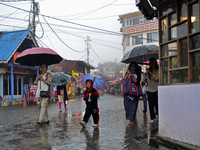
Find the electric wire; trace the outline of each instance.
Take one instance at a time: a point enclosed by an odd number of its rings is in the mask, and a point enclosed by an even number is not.
[[[0,21],[2,21],[13,14],[19,10],[15,10],[14,12],[6,16],[2,19]]]
[[[81,24],[69,21],[57,18],[46,15],[39,14],[42,15],[44,17],[50,18],[56,20],[61,21],[75,25],[80,26],[87,28],[95,29],[96,30],[110,33],[118,35],[122,36],[121,35],[123,34],[116,32],[107,30],[94,27],[93,27],[86,25]],[[0,2],[0,4],[10,7],[24,11],[29,12],[28,10],[22,9],[18,7],[13,6],[6,4]]]
[[[85,50],[83,51],[78,51],[73,49],[64,42],[56,33],[48,23],[43,15],[43,18],[48,25],[49,27],[52,31],[62,43],[66,46],[71,50],[75,52],[82,53],[80,52],[85,52]]]
[[[100,58],[93,48],[91,44],[90,45],[92,50],[95,54],[101,61],[106,62]]]

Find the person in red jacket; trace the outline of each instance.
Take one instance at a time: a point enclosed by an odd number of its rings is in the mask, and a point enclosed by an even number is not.
[[[87,80],[86,81],[86,90],[83,95],[83,100],[85,101],[86,105],[86,109],[83,119],[83,121],[80,121],[80,124],[84,127],[86,127],[86,125],[91,115],[92,115],[94,124],[93,127],[98,127],[99,125],[99,111],[97,98],[99,97],[99,93],[97,92],[95,88],[93,88],[93,81],[89,79]]]

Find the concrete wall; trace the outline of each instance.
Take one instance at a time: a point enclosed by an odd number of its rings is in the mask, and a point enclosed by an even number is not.
[[[188,85],[166,86],[159,86],[158,90],[159,110],[159,136],[168,138],[189,144],[195,145],[200,147],[200,84],[197,84],[193,85]]]

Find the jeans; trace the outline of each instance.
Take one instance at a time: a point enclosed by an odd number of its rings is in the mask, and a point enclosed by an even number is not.
[[[144,94],[142,95],[143,101],[143,108],[144,108],[143,112],[147,112],[147,105],[146,94]]]
[[[154,92],[147,92],[148,98],[149,107],[151,120],[152,120],[156,118],[155,115],[156,113],[158,116],[158,91]],[[156,108],[154,111],[154,106]]]

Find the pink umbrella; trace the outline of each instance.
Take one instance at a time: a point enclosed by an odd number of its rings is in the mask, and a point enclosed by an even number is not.
[[[118,78],[113,81],[117,82],[122,81],[124,79],[122,78]]]
[[[145,61],[147,62],[143,62],[143,64],[149,64],[149,61]],[[157,61],[158,66],[159,64],[159,62]]]
[[[58,55],[55,51],[49,48],[37,47],[32,47],[34,48],[27,49],[22,52],[17,58],[15,62],[16,62],[22,65],[35,66],[39,66],[43,64],[52,65],[50,64],[55,64],[59,63],[62,59],[62,57]]]

